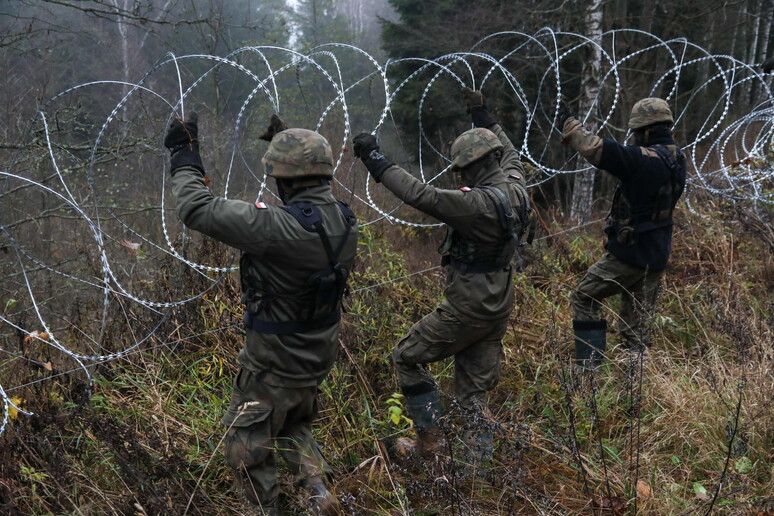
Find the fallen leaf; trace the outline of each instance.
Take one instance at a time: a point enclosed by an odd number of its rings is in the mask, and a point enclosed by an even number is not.
[[[36,340],[48,341],[50,337],[49,333],[44,332],[40,332],[35,330],[25,336],[24,340],[25,344],[29,344]]]
[[[710,500],[710,496],[708,494],[704,493],[696,493],[695,497],[695,500],[702,502],[706,502]]]
[[[117,241],[127,249],[129,253],[133,256],[137,256],[140,245],[139,243],[135,243],[124,239]]]
[[[8,415],[11,420],[17,419],[19,411],[18,411],[17,407],[21,405],[24,400],[18,397],[11,397],[10,400],[11,404],[8,405]]]
[[[49,361],[44,363],[43,362],[42,366],[44,369],[50,372],[53,371],[53,367],[51,362]]]
[[[751,460],[745,456],[737,458],[734,465],[734,469],[740,474],[745,474],[749,473],[752,469],[753,464]]]
[[[592,506],[599,509],[606,509],[612,512],[613,516],[623,516],[627,508],[625,503],[619,497],[601,497],[603,498],[598,498],[592,501]]]
[[[705,502],[710,500],[710,496],[708,494],[706,488],[702,484],[698,482],[693,482],[693,488],[695,495],[695,499],[700,501]]]
[[[406,437],[401,437],[396,440],[394,444],[394,451],[396,455],[402,456],[406,456],[411,454],[415,451],[416,444],[414,440]]]
[[[638,480],[636,485],[636,489],[637,495],[641,498],[646,499],[652,497],[652,489],[646,482],[642,480]]]

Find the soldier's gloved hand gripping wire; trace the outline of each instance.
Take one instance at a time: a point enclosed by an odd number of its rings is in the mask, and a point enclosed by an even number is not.
[[[564,98],[560,98],[556,118],[556,128],[560,133],[563,133],[564,123],[570,118],[575,116],[575,115],[567,103]]]
[[[170,152],[171,157],[170,164],[170,169],[173,176],[177,168],[188,166],[198,169],[204,177],[205,173],[199,151],[198,130],[198,116],[195,112],[191,112],[184,122],[178,116],[173,119],[168,128],[164,141],[164,145]]]
[[[483,95],[480,90],[473,90],[467,87],[463,87],[462,92],[466,107],[466,112],[470,114],[474,126],[478,128],[488,128],[493,125],[497,124],[497,120],[489,113],[485,103]]]
[[[274,136],[278,133],[289,128],[276,114],[272,114],[271,116],[269,125],[266,130],[263,134],[259,136],[259,139],[269,142],[271,142]]]
[[[353,138],[353,146],[354,156],[360,159],[376,182],[381,182],[381,178],[385,171],[396,164],[381,153],[376,137],[368,133],[362,132]]]

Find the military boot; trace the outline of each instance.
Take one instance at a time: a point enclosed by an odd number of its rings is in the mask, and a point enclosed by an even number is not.
[[[606,345],[606,320],[590,321],[584,321],[574,320],[573,325],[575,341],[575,358],[576,364],[582,371],[593,371],[601,364]]]
[[[408,410],[417,432],[416,450],[423,457],[431,459],[443,451],[443,434],[438,422],[442,414],[442,406],[437,392],[432,384],[421,384],[419,385],[403,387],[402,389],[405,396]]]
[[[305,480],[302,484],[309,496],[309,505],[312,516],[337,516],[343,514],[341,507],[336,496],[328,490],[323,480],[319,475]]]

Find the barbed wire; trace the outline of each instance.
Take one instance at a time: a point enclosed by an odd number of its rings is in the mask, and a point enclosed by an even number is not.
[[[438,185],[450,169],[448,155],[427,135],[425,123],[434,117],[429,100],[439,89],[464,86],[485,90],[493,81],[506,90],[497,94],[514,98],[524,116],[523,132],[512,137],[524,161],[535,167],[528,184],[533,188],[559,175],[579,173],[590,168],[567,158],[561,166],[545,161],[562,138],[554,127],[560,99],[571,77],[562,72],[564,65],[592,47],[601,51],[603,75],[599,78],[604,95],[578,118],[598,121],[598,135],[624,134],[611,123],[623,108],[626,90],[667,91],[663,96],[672,107],[689,165],[689,192],[703,191],[729,200],[768,204],[773,203],[774,106],[770,74],[761,73],[758,63],[745,63],[727,55],[713,55],[685,39],[663,40],[650,33],[629,29],[611,30],[596,38],[544,28],[534,34],[507,32],[489,35],[470,49],[432,59],[408,58],[383,62],[362,49],[342,43],[323,44],[307,53],[275,46],[248,46],[224,56],[166,54],[136,82],[96,81],[71,86],[46,102],[30,125],[29,141],[18,149],[7,170],[0,170],[0,247],[13,250],[14,275],[3,281],[18,281],[3,289],[23,299],[7,299],[0,315],[1,339],[21,335],[72,362],[91,384],[90,365],[126,357],[150,339],[173,310],[208,295],[234,270],[234,254],[220,263],[202,263],[189,256],[188,246],[194,238],[171,212],[167,154],[161,143],[167,124],[211,95],[210,78],[227,73],[245,89],[233,112],[226,144],[218,134],[202,133],[203,141],[211,142],[204,156],[223,179],[210,188],[225,199],[249,190],[257,202],[278,197],[261,169],[251,129],[259,113],[282,112],[297,99],[290,84],[300,87],[299,74],[313,86],[320,112],[307,111],[309,126],[323,132],[335,150],[334,184],[349,195],[363,227],[383,222],[418,228],[439,225],[416,222],[399,215],[401,204],[388,196],[376,196],[368,172],[347,153],[354,119],[371,121],[368,130],[381,136],[395,130],[390,108],[402,94],[416,90],[417,146],[402,151],[418,156],[416,174],[425,182]],[[140,313],[155,320],[145,335],[135,335],[125,348],[107,351],[106,330],[113,323],[112,308],[123,305],[124,325],[131,330]],[[89,299],[100,308],[86,323],[76,325],[40,298],[51,291],[62,300]],[[169,289],[155,288],[171,267],[179,267],[179,276],[192,272],[207,285],[196,293],[173,288],[176,299],[168,299]],[[151,181],[159,187],[134,210],[118,210],[115,195],[130,200],[129,189],[146,187]],[[41,243],[34,216],[48,209],[55,202],[54,223],[46,223],[62,237]],[[523,58],[539,71],[538,88],[528,87],[509,60]],[[103,117],[82,100],[107,91],[118,98]],[[646,76],[626,69],[634,60],[647,55],[664,64]],[[496,57],[480,50],[496,38],[511,38],[513,49]],[[11,408],[27,415],[0,384],[3,412],[0,434],[4,432]],[[432,267],[355,289],[362,292],[437,269]],[[642,44],[623,55],[615,41],[629,35]],[[686,76],[702,78],[688,92],[678,89]],[[65,327],[85,337],[77,345],[65,339]],[[735,97],[753,99],[749,109],[731,105]],[[395,79],[405,64],[414,66],[412,73]],[[684,126],[688,115],[702,123],[696,128]],[[34,362],[33,358],[0,348],[0,352]],[[62,115],[76,106],[80,113],[68,121]],[[129,127],[138,139],[135,146],[127,144]],[[370,111],[363,113],[362,97],[372,100]],[[15,217],[23,211],[31,221],[22,225]],[[161,92],[158,85],[172,82],[177,86]],[[95,131],[84,130],[82,118],[87,118]],[[430,161],[446,165],[429,169]],[[63,255],[80,257],[62,262]]]

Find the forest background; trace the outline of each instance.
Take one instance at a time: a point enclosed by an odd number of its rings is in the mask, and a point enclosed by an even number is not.
[[[459,51],[503,57],[544,28],[590,37],[619,28],[614,49],[621,55],[633,54],[653,41],[683,38],[714,55],[727,55],[758,69],[774,48],[770,0],[688,2],[653,0],[533,1],[390,0],[4,0],[0,2],[0,112],[0,382],[6,402],[0,446],[0,512],[12,514],[234,514],[240,501],[222,459],[220,417],[227,403],[241,338],[238,278],[227,271],[199,271],[154,249],[150,242],[172,241],[194,262],[227,266],[235,261],[231,250],[176,226],[162,179],[166,157],[160,143],[172,108],[153,97],[155,92],[176,103],[182,80],[205,77],[184,105],[199,112],[203,155],[215,189],[224,183],[235,139],[246,162],[258,163],[266,145],[256,139],[281,99],[280,115],[293,126],[315,127],[328,136],[373,129],[385,101],[378,75],[348,96],[348,113],[335,109],[320,122],[335,89],[300,56],[333,41],[353,47],[325,47],[347,77],[369,77],[373,64],[352,48],[363,50],[380,63],[407,58],[435,59]],[[743,152],[709,158],[709,170],[744,166],[761,172],[756,196],[720,195],[709,188],[692,188],[678,209],[674,253],[654,322],[655,346],[644,358],[619,352],[613,337],[610,360],[589,391],[580,390],[569,360],[572,340],[568,296],[584,271],[601,255],[601,229],[615,182],[594,170],[545,177],[539,168],[582,168],[551,132],[551,107],[557,91],[545,74],[551,63],[523,50],[502,61],[524,89],[521,95],[498,73],[483,87],[490,107],[518,146],[528,132],[534,161],[526,160],[540,222],[537,241],[527,252],[528,266],[515,282],[517,305],[506,340],[501,383],[491,396],[498,458],[483,472],[451,460],[439,474],[408,458],[395,459],[394,440],[412,433],[389,360],[390,349],[412,323],[433,309],[442,295],[436,248],[442,230],[371,185],[373,199],[412,224],[375,223],[364,227],[344,320],[339,361],[320,391],[320,419],[314,431],[335,471],[333,487],[349,514],[774,514],[774,374],[773,370],[774,242],[769,201],[774,151],[751,158]],[[761,83],[751,81],[729,91],[719,81],[701,89],[714,74],[711,61],[703,62],[652,90],[670,61],[667,52],[639,53],[618,70],[625,92],[593,86],[606,70],[603,57],[590,45],[562,61],[562,93],[592,126],[604,119],[613,100],[624,104],[607,121],[604,135],[623,140],[628,106],[640,97],[675,91],[674,106],[691,105],[681,115],[676,138],[685,141],[718,118],[699,107],[725,100],[723,114],[702,145],[708,150],[721,135],[723,122],[743,117],[771,100]],[[393,98],[382,136],[385,150],[412,171],[442,169],[450,140],[470,126],[454,80],[426,90],[436,71],[423,71]],[[276,47],[260,66],[292,67],[277,79],[277,103],[262,101],[245,108],[245,95],[255,87],[245,75],[211,67],[207,59],[180,60],[180,77],[169,64],[169,54],[225,57],[246,46]],[[342,155],[340,197],[365,191],[365,172],[344,148]],[[148,307],[99,288],[120,280],[136,297],[167,301],[191,296],[191,302]],[[229,187],[229,197],[254,199],[257,178],[244,172]],[[72,222],[87,215],[115,236],[95,248],[90,233]],[[446,398],[450,416],[445,428],[454,458],[459,428],[468,424]],[[392,88],[421,67],[408,59],[389,68]],[[41,187],[60,191],[60,177],[67,178],[82,212]],[[522,99],[538,99],[545,117],[533,126]],[[445,362],[433,369],[448,394],[454,367]],[[470,75],[480,82],[491,64],[470,58]],[[122,105],[120,100],[147,76],[138,102]],[[303,499],[282,500],[289,514],[302,513]],[[106,277],[102,249],[109,250],[115,278]],[[260,60],[240,54],[232,59],[251,70]],[[751,134],[768,128],[770,116],[749,125]],[[362,220],[372,220],[374,211],[354,205]],[[81,367],[82,355],[107,357]],[[557,37],[560,53],[574,43]],[[616,302],[605,315],[614,322]]]

